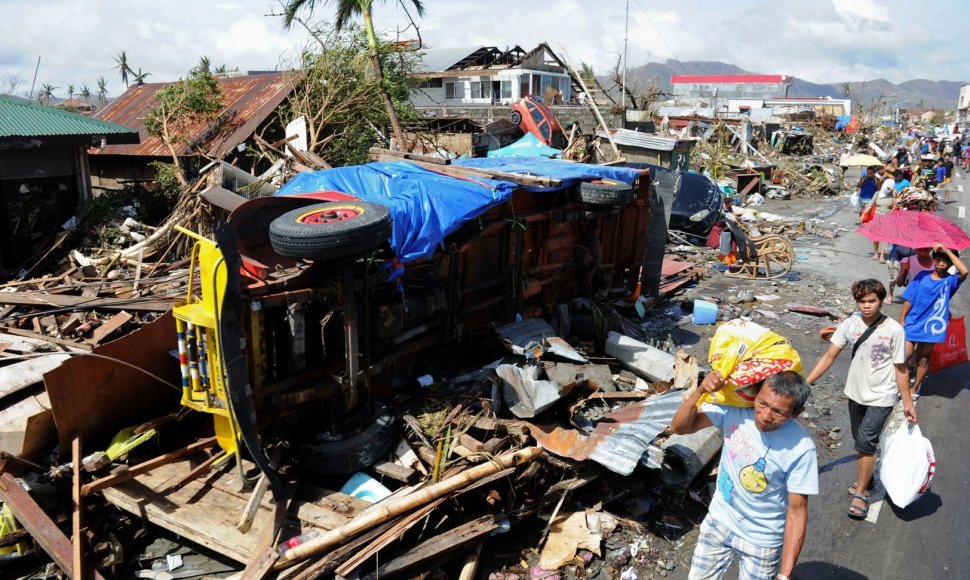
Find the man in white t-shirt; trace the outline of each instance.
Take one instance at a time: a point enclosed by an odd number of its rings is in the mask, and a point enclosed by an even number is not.
[[[689,573],[689,580],[722,578],[734,557],[738,556],[741,578],[763,580],[787,580],[797,561],[806,534],[808,496],[818,494],[818,472],[816,448],[811,436],[794,418],[801,413],[810,394],[810,388],[800,375],[792,371],[781,372],[765,379],[756,396],[753,408],[725,406],[705,403],[698,408],[701,395],[717,391],[725,382],[717,371],[708,374],[693,394],[684,401],[671,423],[672,432],[682,434],[691,433],[713,425],[722,431],[724,439],[718,470],[717,488],[700,530]]]
[[[856,482],[848,487],[852,499],[847,515],[854,519],[865,519],[868,512],[868,491],[874,468],[876,447],[884,425],[898,398],[901,397],[905,416],[912,423],[917,422],[917,414],[910,392],[905,347],[906,337],[902,326],[896,321],[883,315],[880,311],[887,292],[882,283],[872,278],[855,282],[852,286],[852,294],[860,311],[840,324],[831,339],[831,345],[809,374],[807,380],[811,385],[827,372],[843,349],[849,346],[852,356],[844,391],[848,399],[850,424],[858,460],[858,473]]]

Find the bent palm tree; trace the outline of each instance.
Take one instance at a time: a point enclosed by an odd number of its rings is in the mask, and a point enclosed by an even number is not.
[[[370,53],[370,59],[379,83],[381,93],[394,135],[400,147],[404,148],[404,137],[398,116],[389,93],[385,85],[379,49],[379,44],[375,31],[372,16],[372,6],[375,0],[336,0],[335,28],[339,31],[349,22],[352,17],[359,15],[363,17]],[[304,9],[311,12],[318,0],[288,0],[284,8],[284,27],[288,29],[296,18],[297,13]],[[411,0],[419,16],[423,16],[424,10],[422,0]],[[322,0],[322,3],[329,3],[329,0]]]
[[[115,68],[119,69],[121,78],[127,89],[129,80],[129,72],[133,72],[127,62],[126,52],[123,49],[118,56],[114,57],[116,64]]]
[[[38,100],[43,103],[48,104],[54,98],[53,91],[60,87],[55,87],[48,83],[46,83],[41,86],[40,92],[38,96]]]
[[[107,99],[107,90],[106,85],[107,83],[103,76],[99,76],[97,80],[97,93],[99,104],[102,107],[106,105]]]
[[[151,74],[147,72],[143,72],[140,67],[137,72],[132,71],[132,79],[136,86],[142,86],[145,82],[145,78]]]

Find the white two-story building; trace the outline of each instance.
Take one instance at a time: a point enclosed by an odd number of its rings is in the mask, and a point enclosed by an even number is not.
[[[569,103],[572,98],[572,89],[567,66],[559,59],[545,42],[528,52],[517,46],[503,51],[495,47],[483,47],[430,49],[423,53],[419,76],[424,80],[410,93],[413,106],[482,105],[509,104],[527,95],[547,105]]]

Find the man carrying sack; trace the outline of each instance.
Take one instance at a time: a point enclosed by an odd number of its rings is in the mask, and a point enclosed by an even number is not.
[[[718,470],[717,486],[708,515],[702,523],[689,574],[691,580],[722,578],[733,559],[737,556],[742,578],[787,580],[797,561],[806,535],[808,496],[818,494],[818,471],[815,445],[810,435],[794,418],[801,413],[810,394],[810,387],[800,375],[801,365],[798,355],[785,338],[753,323],[736,320],[722,325],[712,338],[710,359],[713,369],[684,401],[671,422],[673,433],[688,434],[713,425],[722,431],[724,439]]]

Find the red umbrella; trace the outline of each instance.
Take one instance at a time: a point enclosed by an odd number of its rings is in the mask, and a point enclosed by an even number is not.
[[[887,214],[875,216],[873,220],[857,229],[857,231],[872,241],[890,243],[905,246],[910,248],[931,247],[938,243],[950,248],[959,250],[970,247],[970,238],[960,226],[940,216],[924,211],[894,211]]]

